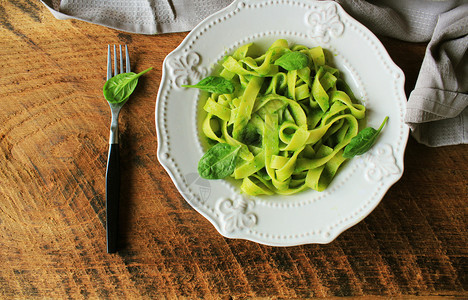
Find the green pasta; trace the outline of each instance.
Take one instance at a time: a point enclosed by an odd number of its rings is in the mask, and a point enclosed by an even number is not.
[[[222,61],[219,77],[233,83],[234,91],[229,94],[210,93],[203,107],[206,114],[202,124],[202,132],[211,144],[227,144],[238,148],[234,171],[230,176],[242,181],[240,187],[242,192],[250,195],[275,194],[289,195],[308,189],[323,191],[330,183],[345,160],[343,150],[358,132],[358,120],[365,118],[365,107],[357,102],[337,69],[328,65],[322,47],[309,48],[301,45],[289,46],[287,40],[279,39],[274,42],[265,53],[259,56],[250,55],[252,44],[243,45]]]

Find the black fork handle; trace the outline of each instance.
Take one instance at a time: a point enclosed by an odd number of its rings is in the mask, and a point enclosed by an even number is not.
[[[110,144],[108,158],[106,174],[106,224],[107,246],[107,253],[115,253],[118,248],[118,228],[120,187],[119,148],[119,144]]]

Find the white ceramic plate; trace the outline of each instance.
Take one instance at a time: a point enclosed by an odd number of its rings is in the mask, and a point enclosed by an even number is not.
[[[190,32],[180,46],[166,57],[163,66],[163,73],[156,106],[156,123],[158,138],[158,158],[187,202],[210,221],[223,236],[250,240],[267,245],[286,246],[314,243],[328,243],[346,229],[359,222],[376,207],[388,189],[401,177],[403,170],[403,158],[409,130],[403,120],[406,104],[404,89],[404,74],[393,62],[380,42],[369,30],[352,18],[337,3],[325,1],[295,0],[240,0],[206,19]],[[182,88],[181,84],[194,84],[211,73],[217,62],[243,44],[253,42],[266,48],[278,38],[285,38],[292,44],[301,44],[311,47],[319,45],[331,52],[334,65],[341,70],[356,96],[363,101],[367,109],[367,119],[369,126],[378,127],[386,115],[389,120],[376,145],[365,155],[353,158],[342,168],[329,187],[323,193],[310,190],[290,196],[278,196],[252,197],[241,194],[236,186],[225,180],[206,180],[199,177],[197,171],[197,163],[205,151],[198,129],[199,119],[197,113],[200,95],[197,89]]]

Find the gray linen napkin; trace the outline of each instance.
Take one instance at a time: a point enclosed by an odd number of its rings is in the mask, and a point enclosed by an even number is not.
[[[468,45],[468,3],[462,7],[454,9],[440,15],[433,36],[428,45],[426,52],[415,88],[410,94],[407,109],[405,120],[411,128],[414,136],[419,142],[432,146],[468,143],[468,55],[467,51]]]
[[[41,0],[42,3],[47,6],[53,15],[59,19],[77,19],[131,33],[152,34],[188,31],[192,29],[205,18],[215,12],[229,5],[234,0],[139,0],[60,0]]]
[[[421,143],[431,146],[438,146],[468,143],[468,61],[467,57],[468,39],[468,0],[336,0],[352,16],[378,34],[412,42],[429,42],[416,85],[409,97],[405,120],[410,127],[413,137]],[[58,19],[72,18],[94,23],[129,32],[147,34],[152,34],[192,30],[202,19],[228,5],[234,0],[107,0],[41,0]]]
[[[337,0],[348,13],[378,34],[392,37],[402,40],[414,42],[429,42],[416,84],[415,88],[411,93],[408,100],[405,122],[410,126],[413,137],[419,142],[431,146],[438,146],[468,143],[468,61],[467,57],[468,41],[468,5],[466,0],[462,1],[453,0],[443,1],[417,0],[408,1],[402,0],[386,0],[374,1],[352,0]]]

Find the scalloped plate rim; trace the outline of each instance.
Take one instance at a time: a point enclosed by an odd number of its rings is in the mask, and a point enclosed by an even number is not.
[[[368,206],[365,212],[361,214],[355,219],[345,225],[334,231],[328,237],[323,237],[319,240],[311,239],[303,241],[273,242],[268,239],[263,239],[246,235],[243,231],[232,234],[222,229],[222,223],[185,196],[182,192],[183,187],[176,177],[172,168],[166,161],[162,152],[164,140],[158,118],[161,109],[160,104],[160,98],[165,88],[162,84],[167,83],[168,72],[167,67],[169,59],[178,54],[198,33],[198,29],[205,25],[209,21],[221,16],[225,15],[240,6],[240,3],[246,3],[250,0],[235,0],[230,5],[208,17],[194,28],[184,39],[179,46],[166,56],[163,63],[161,82],[158,92],[155,110],[155,120],[157,136],[157,156],[158,160],[168,174],[178,190],[184,198],[194,209],[208,220],[222,236],[227,238],[248,240],[254,242],[272,246],[294,246],[308,244],[326,244],[331,242],[348,229],[356,225],[364,219],[376,208],[390,188],[401,178],[404,172],[404,155],[409,133],[409,128],[404,124],[404,135],[402,138],[403,148],[400,155],[397,160],[401,163],[399,173],[391,180],[387,182],[385,188],[380,191],[381,195],[378,200],[371,203],[372,205]],[[400,89],[404,89],[405,77],[403,72],[393,61],[385,48],[374,34],[362,24],[358,22],[362,29],[368,32],[384,53],[386,63],[390,63],[392,69],[400,75],[397,85],[399,85]],[[324,3],[332,3],[336,6],[341,7],[338,3],[327,1],[320,1],[317,5],[327,5]],[[349,15],[345,10],[339,11],[349,19],[357,22],[354,18]],[[270,1],[273,2],[289,2],[287,1]],[[404,98],[407,98],[403,91]]]

